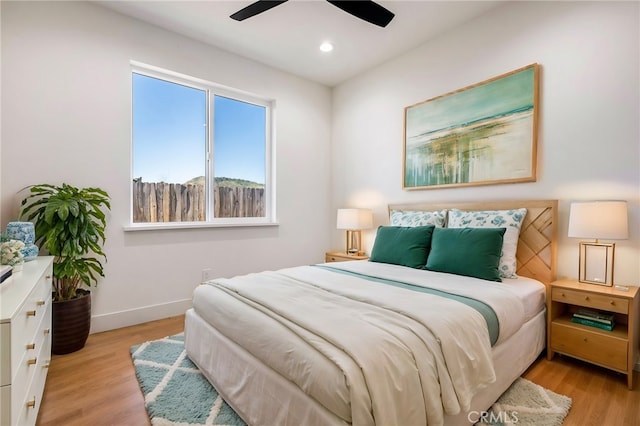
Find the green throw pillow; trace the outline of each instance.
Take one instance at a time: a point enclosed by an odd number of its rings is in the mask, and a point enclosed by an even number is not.
[[[416,268],[422,268],[425,266],[429,252],[431,242],[431,238],[434,228],[433,224],[426,226],[407,227],[395,226],[380,226],[377,231],[376,237],[369,261],[376,262],[394,264]]]
[[[425,269],[433,271],[451,273],[459,275],[469,276],[487,280],[501,282],[498,266],[499,266],[505,228],[436,228],[433,232],[431,248]]]

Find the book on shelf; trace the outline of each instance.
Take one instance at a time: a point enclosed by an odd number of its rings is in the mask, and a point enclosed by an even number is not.
[[[609,331],[612,331],[615,325],[614,323],[609,324],[605,324],[605,323],[579,317],[577,317],[574,315],[571,320],[572,322],[593,327],[598,328]]]
[[[587,309],[578,309],[574,314],[574,316],[591,320],[603,322],[610,324],[614,321],[614,314],[604,313]]]
[[[614,324],[614,319],[604,319],[596,318],[576,313],[573,316],[573,317],[587,320],[594,321],[605,324],[610,325]]]

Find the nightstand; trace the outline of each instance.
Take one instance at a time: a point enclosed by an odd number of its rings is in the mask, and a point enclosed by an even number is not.
[[[640,312],[639,306],[640,294],[638,287],[630,286],[628,291],[622,291],[612,287],[581,283],[574,280],[560,280],[551,283],[548,290],[547,305],[547,357],[550,361],[556,352],[586,361],[627,375],[628,388],[633,389],[633,370],[638,352],[640,320],[638,316]],[[571,322],[573,312],[581,308],[587,308],[615,315],[615,328],[610,331]]]
[[[338,262],[342,261],[361,260],[368,260],[370,256],[362,255],[350,255],[346,253],[342,252],[325,252],[325,262]]]

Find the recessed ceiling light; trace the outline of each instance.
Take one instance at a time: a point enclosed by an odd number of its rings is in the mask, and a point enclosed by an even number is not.
[[[322,52],[328,52],[332,51],[334,47],[332,43],[328,42],[323,42],[319,47]]]

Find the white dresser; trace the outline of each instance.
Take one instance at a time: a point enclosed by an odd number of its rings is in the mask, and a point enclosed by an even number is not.
[[[11,278],[0,285],[0,426],[27,426],[35,424],[43,393],[48,368],[51,357],[51,338],[52,266],[53,256],[44,256],[25,263],[22,271],[13,274]]]

